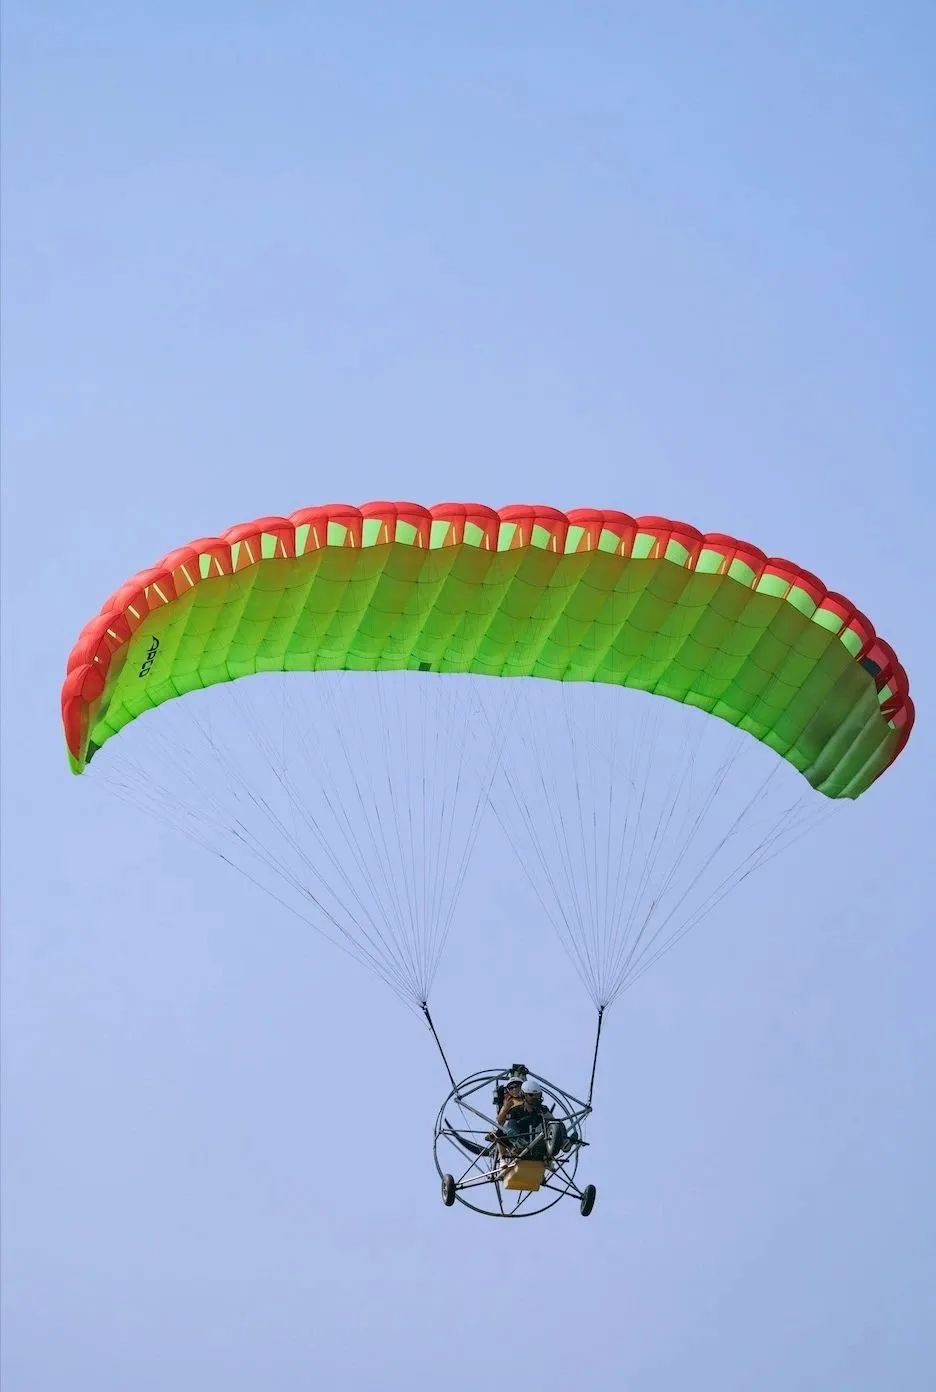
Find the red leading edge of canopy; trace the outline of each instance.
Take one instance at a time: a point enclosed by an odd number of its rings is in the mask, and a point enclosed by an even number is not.
[[[584,529],[577,550],[596,550],[602,530],[621,539],[621,554],[628,555],[638,533],[655,538],[649,557],[663,557],[671,540],[689,552],[686,567],[693,570],[703,548],[723,555],[723,572],[737,559],[754,571],[754,583],[767,574],[806,592],[813,603],[841,620],[840,632],[851,628],[862,644],[854,659],[867,669],[879,692],[886,686],[890,694],[881,706],[882,717],[893,724],[898,733],[892,763],[907,742],[915,716],[906,673],[890,645],[878,637],[869,619],[843,596],[830,590],[815,576],[787,559],[769,557],[753,544],[719,533],[702,533],[689,524],[655,516],[634,517],[619,511],[581,508],[567,513],[539,505],[512,505],[496,510],[477,503],[441,503],[429,508],[410,502],[375,501],[360,506],[335,504],[302,509],[287,517],[271,516],[230,527],[218,537],[200,538],[167,554],[154,566],[137,573],[106,600],[99,613],[84,626],[70,655],[62,695],[62,716],[69,753],[79,759],[93,704],[103,693],[111,660],[152,612],[201,582],[200,556],[210,557],[208,579],[259,562],[261,536],[275,537],[277,557],[294,557],[297,527],[310,527],[306,553],[327,545],[327,524],[332,521],[346,527],[348,546],[361,546],[363,522],[377,520],[381,525],[378,543],[394,541],[397,522],[408,524],[416,531],[416,545],[428,548],[432,523],[448,524],[447,546],[462,543],[467,524],[481,530],[483,549],[497,550],[500,525],[515,525],[511,548],[529,545],[535,527],[548,533],[548,549],[562,554],[570,526]],[[232,543],[241,543],[236,562],[232,557]]]

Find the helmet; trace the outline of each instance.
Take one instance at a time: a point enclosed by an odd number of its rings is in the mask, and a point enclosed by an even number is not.
[[[522,1092],[528,1096],[541,1096],[543,1091],[542,1086],[533,1079],[529,1079],[523,1083]]]

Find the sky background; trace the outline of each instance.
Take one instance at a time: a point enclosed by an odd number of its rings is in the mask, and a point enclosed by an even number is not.
[[[525,1368],[543,1392],[578,1386],[634,1392],[918,1392],[934,1379],[933,869],[933,279],[936,9],[925,3],[279,3],[8,0],[4,8],[3,235],[3,1382],[4,1392],[473,1388]],[[919,715],[907,753],[874,789],[747,886],[620,1001],[609,1019],[587,1167],[600,1195],[587,1223],[571,1203],[531,1223],[495,1223],[440,1204],[429,1139],[445,1081],[425,1031],[380,984],[208,860],[68,773],[57,716],[63,663],[80,627],[120,582],[176,545],[251,517],[328,501],[382,497],[608,506],[681,518],[791,557],[858,602],[906,662]],[[592,1010],[496,835],[484,833],[434,1005],[458,1072],[523,1057],[576,1088],[587,1074]]]

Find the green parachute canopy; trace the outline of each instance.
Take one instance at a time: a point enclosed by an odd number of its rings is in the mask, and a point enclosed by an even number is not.
[[[762,741],[800,771],[814,788],[832,798],[857,798],[893,762],[909,735],[914,713],[905,671],[862,613],[807,571],[738,540],[657,517],[633,518],[621,512],[514,506],[497,511],[480,505],[372,502],[360,508],[336,504],[258,520],[177,549],[121,587],[83,630],[71,655],[61,700],[70,765],[80,773],[104,743],[140,714],[189,692],[258,672],[401,670],[600,683],[635,688],[708,711]]]

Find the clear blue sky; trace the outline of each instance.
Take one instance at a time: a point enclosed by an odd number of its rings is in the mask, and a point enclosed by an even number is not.
[[[934,190],[933,5],[922,3],[247,3],[6,0],[4,22],[4,491],[3,1392],[473,1388],[516,1371],[531,1347],[536,1386],[656,1392],[922,1392],[934,1379],[932,711]],[[57,722],[61,670],[78,628],[120,581],[176,544],[246,518],[324,501],[380,496],[610,506],[674,516],[793,557],[857,600],[906,660],[919,724],[899,764],[817,844],[796,848],[638,985],[611,1016],[590,1164],[601,1197],[588,1223],[571,1208],[529,1224],[496,1224],[441,1207],[427,1142],[442,1080],[423,1031],[377,983],[199,857],[69,777]],[[508,980],[539,950],[537,908],[490,837],[438,983],[437,1008],[463,1070],[528,1054],[570,1081],[585,1068],[588,1005],[544,939],[539,977],[505,1009],[481,945],[502,940]],[[336,1149],[365,1116],[371,1135]]]

